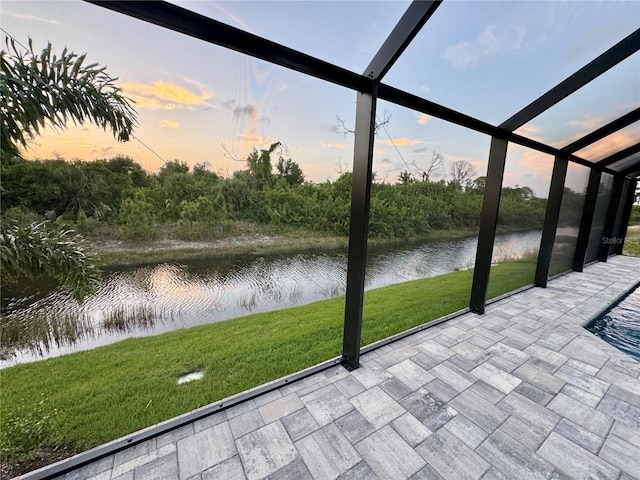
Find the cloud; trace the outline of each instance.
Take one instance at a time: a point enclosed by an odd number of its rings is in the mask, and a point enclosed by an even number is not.
[[[543,141],[538,134],[540,130],[536,125],[529,124],[525,124],[519,128],[515,132],[516,134],[521,135],[530,139],[542,142]]]
[[[237,107],[233,109],[233,111],[234,115],[238,116],[238,117],[246,115],[253,117],[256,113],[257,111],[256,107],[250,104],[245,105],[247,106],[241,107]]]
[[[426,147],[422,147],[413,150],[413,153],[423,153],[428,151],[428,148]]]
[[[3,14],[8,15],[21,20],[41,22],[44,23],[56,25],[62,25],[62,23],[58,21],[32,15],[28,14],[22,14],[7,12],[3,12]]]
[[[238,135],[240,142],[241,146],[246,147],[265,149],[269,147],[274,143],[271,136],[264,137],[258,134],[250,134],[242,134]]]
[[[390,158],[384,158],[378,162],[381,164],[391,164],[392,162]]]
[[[348,146],[348,144],[342,143],[323,143],[322,146],[323,149],[346,149]]]
[[[374,149],[373,153],[376,155],[383,155],[387,152],[383,149]]]
[[[338,126],[334,124],[332,125],[323,124],[320,128],[324,131],[327,131],[331,133],[341,134],[344,132],[340,131],[340,130]]]
[[[425,143],[425,141],[406,138],[402,137],[404,138],[400,138],[385,140],[380,140],[380,143],[391,146],[395,145],[396,146],[407,146]]]
[[[589,119],[575,120],[571,120],[568,122],[570,126],[578,127],[587,132],[595,130],[603,124],[595,118],[591,118]]]
[[[197,106],[212,106],[206,101],[213,97],[213,93],[209,90],[203,87],[199,87],[197,92],[193,92],[172,83],[161,81],[157,81],[151,84],[137,83],[127,83],[122,86],[123,92],[130,97],[136,102],[135,106],[140,108],[173,110],[181,106],[186,106],[190,107]]]
[[[637,143],[638,133],[638,128],[637,124],[633,124],[608,136],[591,145],[590,145],[575,153],[581,157],[591,161],[597,161],[606,157],[620,150]],[[550,145],[561,148],[583,137],[605,124],[605,120],[601,118],[593,117],[576,120],[571,120],[567,123],[572,127],[577,127],[579,130],[567,138],[554,142]]]
[[[593,144],[584,148],[575,154],[587,160],[596,161],[603,159],[617,152],[633,145],[638,141],[636,126],[636,132],[623,130],[616,132]]]
[[[424,113],[420,115],[418,119],[418,123],[422,125],[426,124],[429,121],[430,117],[430,116]]]
[[[550,155],[539,152],[536,150],[526,148],[522,154],[520,160],[520,165],[535,170],[550,171],[553,167],[554,157]]]
[[[454,45],[447,47],[441,57],[450,62],[453,67],[459,69],[465,69],[479,63],[482,59],[514,50],[520,49],[526,33],[526,27],[513,25],[505,26],[489,25],[482,30],[474,40],[470,41],[462,41]]]
[[[218,10],[230,19],[235,25],[235,26],[239,27],[243,30],[247,31],[252,32],[252,30],[249,25],[245,22],[239,17],[233,14],[228,10],[223,7],[219,2],[211,2],[211,6],[212,6]]]
[[[95,148],[89,151],[93,155],[107,156],[112,154],[114,150],[114,147],[110,146],[106,146],[106,147],[99,148]]]
[[[179,127],[180,123],[177,121],[168,120],[164,120],[163,119],[162,124],[163,127],[172,128],[174,129]]]

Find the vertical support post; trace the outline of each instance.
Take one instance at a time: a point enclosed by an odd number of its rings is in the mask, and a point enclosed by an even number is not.
[[[546,210],[534,282],[535,286],[546,288],[558,224],[566,177],[568,166],[568,160],[560,157],[555,158]]]
[[[610,248],[610,240],[613,236],[613,232],[620,205],[623,187],[625,179],[622,175],[615,175],[614,181],[608,207],[603,231],[597,259],[602,262],[606,262],[607,260]]]
[[[637,180],[633,180],[627,179],[628,185],[627,195],[625,199],[623,199],[624,203],[624,209],[620,224],[620,228],[615,236],[619,238],[626,239],[627,228],[628,226],[635,198],[635,194],[637,186]],[[624,246],[624,242],[615,244],[613,254],[622,254]]]
[[[602,172],[594,169],[591,169],[586,192],[578,238],[577,236],[576,250],[574,255],[573,270],[579,272],[583,271],[586,253],[590,236],[600,183],[601,175]]]
[[[349,369],[357,369],[359,365],[366,261],[372,173],[373,148],[375,127],[377,95],[377,86],[373,86],[371,92],[359,92],[357,98],[352,185],[346,293],[342,359],[343,365]]]
[[[477,249],[470,302],[470,310],[480,314],[484,314],[494,244],[497,225],[503,178],[506,160],[508,141],[502,138],[492,137],[489,156],[486,182],[481,215]]]

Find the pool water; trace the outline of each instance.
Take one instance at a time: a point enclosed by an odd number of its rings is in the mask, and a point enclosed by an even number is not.
[[[640,286],[621,301],[621,302],[600,318],[588,325],[587,329],[620,350],[630,355],[640,362]]]

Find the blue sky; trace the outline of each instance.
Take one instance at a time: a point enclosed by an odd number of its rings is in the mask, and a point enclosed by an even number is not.
[[[126,94],[135,100],[139,123],[135,135],[156,154],[135,140],[123,145],[92,126],[71,127],[61,132],[47,131],[35,141],[26,155],[32,158],[109,158],[117,154],[128,154],[150,171],[157,170],[165,160],[177,159],[191,164],[207,162],[212,170],[226,175],[246,166],[242,161],[253,148],[263,148],[278,140],[288,147],[289,156],[301,165],[308,179],[317,182],[336,178],[339,171],[351,170],[353,137],[336,132],[336,115],[353,126],[356,94],[352,91],[78,1],[2,1],[2,27],[24,44],[31,37],[37,51],[50,41],[58,51],[65,47],[77,52],[87,52],[90,60],[106,65]],[[385,78],[384,82],[497,125],[640,26],[640,1],[577,1],[499,2],[446,0]],[[180,1],[179,5],[355,71],[362,72],[410,2],[356,1],[235,2]],[[447,161],[468,160],[481,176],[486,173],[489,139],[484,136],[382,101],[377,110],[392,115],[386,131],[381,131],[375,145],[374,169],[379,177],[393,183],[405,165],[426,166],[435,150]],[[519,130],[521,134],[561,146],[640,105],[640,54],[635,55]],[[553,158],[511,144],[505,178],[506,185],[530,185],[538,195],[546,196]],[[636,142],[640,132],[637,124],[581,153],[594,157]]]

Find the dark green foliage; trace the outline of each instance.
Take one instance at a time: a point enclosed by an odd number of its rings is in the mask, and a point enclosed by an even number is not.
[[[640,225],[640,206],[633,206],[632,209],[629,222],[629,225]]]
[[[21,207],[51,218],[61,215],[74,219],[82,212],[80,219],[86,228],[86,212],[101,220],[106,219],[119,202],[126,185],[108,176],[115,175],[103,162],[69,164],[61,160],[54,162],[23,162],[19,151],[47,125],[60,130],[70,121],[76,124],[92,123],[106,130],[107,126],[118,141],[128,141],[136,121],[131,102],[114,83],[116,79],[106,73],[106,68],[96,64],[84,65],[86,54],[79,56],[65,48],[59,57],[52,52],[51,43],[36,56],[30,38],[28,52],[19,52],[14,41],[6,39],[7,51],[0,51],[0,160],[2,168],[2,209]],[[3,281],[13,281],[20,277],[36,278],[42,275],[50,275],[62,284],[72,288],[74,297],[79,300],[93,290],[98,276],[98,270],[84,251],[81,238],[63,227],[53,228],[44,223],[33,223],[27,226],[3,221],[0,234],[0,243]]]
[[[1,164],[2,186],[2,210],[18,207],[43,215],[47,215],[53,218],[64,215],[66,219],[75,219],[81,210],[88,217],[109,221],[114,219],[119,210],[122,199],[128,195],[132,195],[134,190],[150,183],[149,177],[140,166],[131,160],[132,164],[128,169],[114,167],[113,160],[121,160],[122,156],[109,160],[99,160],[92,162],[73,161],[68,162],[61,159],[28,161],[15,157],[10,160],[6,159]]]
[[[502,189],[502,193],[499,212],[499,224],[503,226],[511,227],[519,229],[531,229],[542,228],[546,209],[546,199],[541,199],[534,197],[532,190],[528,187],[506,187]]]
[[[277,178],[282,178],[290,185],[302,184],[304,181],[304,176],[299,164],[295,162],[290,159],[285,160],[283,157],[280,157],[276,166],[277,174]]]
[[[30,398],[25,404],[30,406],[19,405],[15,410],[6,413],[2,419],[2,429],[0,429],[0,456],[4,461],[8,459],[19,464],[27,463],[34,460],[46,449],[51,438],[55,438],[59,433],[53,424],[58,411],[52,408],[47,400],[42,396],[40,401],[32,406]]]
[[[85,250],[83,244],[83,239],[72,231],[55,227],[46,222],[27,225],[9,225],[4,221],[0,230],[0,263],[3,282],[14,282],[22,277],[35,278],[44,275],[48,275],[54,278],[62,285],[72,288],[74,296],[78,301],[93,292],[99,279],[99,271]]]
[[[129,157],[119,157],[91,162],[54,160],[27,161],[18,158],[2,161],[2,209],[18,208],[41,215],[48,213],[78,222],[75,228],[91,236],[102,222],[120,225],[125,239],[137,240],[157,238],[157,226],[169,223],[177,225],[177,238],[187,240],[214,238],[230,228],[230,221],[246,221],[267,225],[280,232],[299,228],[320,233],[343,236],[348,235],[352,175],[347,172],[334,181],[315,184],[303,181],[304,176],[298,163],[281,158],[272,173],[271,154],[279,147],[277,142],[267,150],[254,150],[248,157],[249,169],[234,172],[231,178],[223,178],[208,170],[205,164],[197,164],[191,172],[186,163],[175,160],[166,163],[155,176],[148,174]],[[471,231],[478,228],[485,180],[481,176],[462,189],[457,183],[419,181],[403,176],[398,184],[376,183],[372,187],[369,234],[371,238],[406,238],[423,236],[434,230],[462,229]],[[503,189],[500,209],[500,226],[511,229],[541,228],[547,200],[536,198],[528,187],[507,187]],[[566,189],[563,201],[581,208],[583,196]],[[562,217],[561,226],[571,219]],[[574,207],[562,211],[571,212]]]
[[[259,151],[255,149],[251,152],[247,158],[247,163],[250,179],[254,186],[259,190],[267,189],[274,185],[275,178],[272,169],[270,154],[274,152],[277,148],[281,146],[280,142],[276,142],[271,145],[269,149],[266,150],[262,149]]]
[[[148,200],[143,191],[137,191],[133,197],[125,199],[122,203],[119,216],[120,221],[122,225],[121,229],[124,237],[130,240],[149,240],[157,238],[157,231],[155,227],[156,220],[153,206]]]

